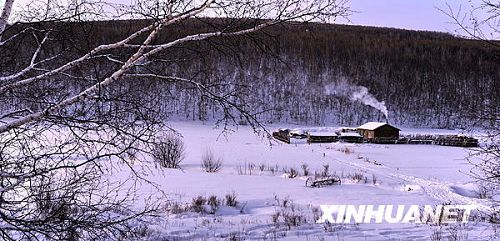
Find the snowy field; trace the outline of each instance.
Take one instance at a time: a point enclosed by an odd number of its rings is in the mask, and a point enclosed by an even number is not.
[[[464,224],[442,225],[420,224],[354,224],[316,224],[315,220],[322,215],[318,205],[351,204],[404,205],[475,204],[481,209],[488,209],[490,205],[487,200],[478,198],[477,186],[467,174],[472,167],[466,159],[471,149],[430,145],[394,145],[331,143],[325,144],[287,144],[270,141],[254,134],[250,127],[243,126],[227,136],[221,135],[221,129],[214,129],[213,125],[194,122],[175,122],[170,125],[182,134],[186,147],[186,156],[179,169],[165,169],[151,177],[167,195],[170,205],[165,208],[164,215],[143,223],[145,239],[186,240],[273,240],[277,239],[290,240],[495,240],[495,233],[491,225],[477,220]],[[341,177],[342,184],[317,188],[305,187],[304,164],[307,165],[308,175],[324,172],[327,165],[329,173]],[[208,150],[223,159],[222,171],[215,173],[204,172],[200,166],[203,154]],[[220,207],[211,215],[209,205],[203,205],[204,212],[194,212],[189,208],[195,197],[202,196],[206,198],[214,195],[222,201]],[[460,131],[403,129],[403,133],[458,133]],[[234,208],[224,204],[226,194],[235,194],[238,203]],[[287,173],[292,168],[298,171],[298,176],[290,179]],[[291,126],[269,126],[270,130]],[[295,217],[295,222],[290,222],[289,217]],[[148,189],[143,189],[144,195],[148,195]]]

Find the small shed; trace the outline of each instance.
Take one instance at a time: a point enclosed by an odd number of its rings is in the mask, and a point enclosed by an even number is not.
[[[290,130],[289,134],[290,136],[290,138],[303,139],[307,138],[307,132],[302,129],[298,128]]]
[[[308,140],[307,142],[310,143],[330,143],[338,141],[337,136],[337,134],[332,132],[308,132],[307,136]]]
[[[364,139],[373,142],[398,141],[400,129],[390,125],[388,123],[378,122],[369,122],[365,124],[358,127],[357,129],[359,133]]]
[[[354,143],[361,143],[363,142],[363,138],[359,133],[355,132],[340,132],[339,135],[339,140],[343,142]]]

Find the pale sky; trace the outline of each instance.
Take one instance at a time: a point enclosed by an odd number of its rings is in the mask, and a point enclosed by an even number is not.
[[[458,27],[451,23],[451,19],[438,9],[449,11],[447,4],[451,6],[454,11],[458,11],[461,7],[463,14],[472,10],[471,4],[479,7],[481,0],[350,0],[350,5],[353,11],[358,11],[349,16],[350,24],[370,26],[392,27],[399,28],[417,30],[425,30],[445,32],[449,32],[453,33]],[[484,17],[486,13],[476,10],[474,14]],[[338,22],[346,23],[346,20]]]
[[[390,27],[417,30],[424,30],[456,33],[457,26],[450,23],[451,19],[437,9],[448,10],[447,3],[456,11],[461,7],[464,13],[471,10],[471,3],[478,7],[481,0],[349,0],[351,8],[354,12],[349,18],[350,22],[343,20],[338,20],[337,22],[357,25],[372,26]],[[132,0],[110,0],[115,3],[119,2],[130,3]],[[16,0],[17,4],[22,4],[31,0]],[[483,17],[486,15],[480,11],[476,11],[476,14]],[[0,5],[4,4],[5,0],[0,0]],[[490,38],[499,38],[498,34]],[[496,22],[498,28],[499,22]]]

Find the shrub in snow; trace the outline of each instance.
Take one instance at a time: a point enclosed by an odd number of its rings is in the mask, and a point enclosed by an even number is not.
[[[143,224],[139,224],[138,226],[134,227],[131,228],[126,231],[121,233],[118,240],[148,240],[154,234],[154,230],[150,229],[147,225]]]
[[[271,172],[271,173],[273,176],[278,169],[279,171],[279,169],[278,165],[274,166],[270,166],[268,167],[268,171]]]
[[[323,165],[323,170],[321,174],[321,177],[326,177],[330,176],[329,171],[329,164],[325,164],[327,165]]]
[[[252,175],[252,172],[253,174],[255,167],[256,169],[256,165],[253,163],[248,163],[246,169],[248,169],[249,176],[250,175]],[[245,171],[246,173],[246,170]]]
[[[288,169],[285,169],[284,171],[288,176],[288,178],[294,178],[298,176],[298,171],[296,169],[292,168]]]
[[[360,173],[355,173],[352,175],[347,176],[352,180],[357,183],[362,182],[360,181],[365,180],[365,184],[366,183],[368,182],[364,175]]]
[[[225,203],[227,206],[236,207],[238,203],[236,194],[233,192],[229,194],[226,194],[225,198],[226,202]]]
[[[177,214],[184,213],[186,210],[186,208],[178,203],[179,202],[175,202],[173,203],[168,205],[167,210],[169,213],[173,214]]]
[[[202,162],[201,166],[203,170],[210,173],[214,173],[219,171],[223,168],[222,167],[223,162],[221,157],[216,157],[211,150],[207,150],[203,155],[202,158]]]
[[[265,168],[265,164],[260,164],[259,167],[259,169],[261,173],[264,172]]]
[[[210,214],[215,214],[218,209],[219,209],[221,202],[217,197],[218,196],[213,195],[208,198],[207,203],[210,207]]]
[[[185,150],[185,146],[182,138],[178,135],[171,133],[166,135],[159,138],[156,142],[153,147],[152,154],[153,158],[163,167],[168,168],[178,168],[180,164],[184,158]]]
[[[191,205],[192,212],[193,211],[199,213],[205,212],[204,211],[204,206],[207,202],[207,201],[203,196],[199,196],[195,198],[193,198]]]
[[[295,210],[289,211],[283,210],[282,215],[285,225],[287,226],[288,230],[291,230],[292,227],[295,227],[300,225],[305,222],[304,218],[303,218],[301,213],[298,213],[294,211]]]
[[[304,163],[304,164],[301,165],[301,167],[303,171],[304,176],[309,176],[309,172],[308,165]]]
[[[276,210],[274,214],[271,215],[272,222],[274,226],[278,227],[281,223],[282,224],[287,227],[288,230],[291,230],[292,227],[300,226],[302,224],[306,223],[307,221],[303,213],[299,210],[297,208],[294,204],[290,203],[289,205],[284,203],[281,207],[281,208]]]
[[[372,174],[372,181],[373,185],[376,185],[378,183],[378,179],[375,174]]]
[[[191,211],[199,213],[204,213],[215,214],[217,210],[218,210],[222,203],[222,200],[217,197],[218,196],[212,195],[208,197],[208,199],[202,196],[199,196],[193,199],[190,206]]]
[[[255,168],[257,167],[256,164],[252,163],[246,163],[246,161],[242,167],[242,165],[238,165],[237,170],[239,175],[253,175],[254,171]],[[259,169],[264,168],[265,166],[263,167],[263,163],[260,167],[259,165]]]

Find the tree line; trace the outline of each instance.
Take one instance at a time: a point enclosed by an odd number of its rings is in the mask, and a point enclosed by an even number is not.
[[[344,81],[354,85],[365,86],[379,101],[385,101],[390,113],[390,122],[398,125],[449,128],[467,126],[472,121],[468,116],[471,110],[495,110],[499,108],[500,78],[500,51],[482,42],[461,38],[445,33],[314,23],[292,23],[273,26],[245,36],[234,36],[184,43],[151,59],[152,64],[135,66],[135,73],[181,75],[206,85],[215,92],[230,96],[234,102],[244,106],[259,119],[269,123],[284,122],[317,125],[355,125],[368,121],[384,120],[383,115],[374,109],[350,100],[349,95],[328,95],[325,90],[326,86]],[[112,90],[134,99],[160,106],[161,113],[168,119],[206,120],[221,119],[227,114],[215,101],[191,86],[181,83],[155,80],[144,74],[143,78],[131,77]],[[55,54],[62,54],[61,62],[82,55],[100,44],[118,40],[145,26],[151,21],[145,20],[116,20],[110,21],[19,24],[8,28],[7,33],[13,34],[27,28],[58,30],[51,37],[51,43],[43,47],[41,55],[51,56]],[[2,98],[9,103],[16,103],[15,108],[28,107],[33,111],[38,110],[64,96],[69,96],[100,80],[120,66],[121,57],[130,54],[125,51],[108,52],[106,56],[97,57],[74,70],[74,74],[53,76],[60,81],[46,80],[16,93],[10,92]],[[164,42],[196,33],[241,28],[246,25],[252,26],[258,19],[196,18],[169,26],[161,31],[155,42]],[[17,41],[0,54],[0,71],[15,72],[20,70],[36,48],[41,36],[29,37],[29,41]],[[109,104],[117,106],[108,108],[122,108],[127,102]],[[93,74],[82,79],[78,72]],[[10,105],[0,108],[14,108]]]

